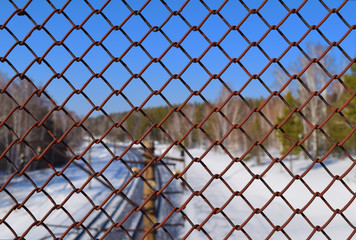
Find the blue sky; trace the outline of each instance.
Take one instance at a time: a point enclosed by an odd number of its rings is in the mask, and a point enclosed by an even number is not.
[[[122,63],[116,61],[104,72],[103,76],[115,90],[119,90],[131,75],[139,73],[151,60],[140,47],[133,47],[122,59],[132,72],[127,71]],[[83,26],[93,39],[88,38],[82,29],[74,30],[63,43],[79,58],[94,41],[100,41],[111,28],[107,21],[99,14],[94,14]],[[130,42],[123,33],[127,34],[132,41],[139,41],[150,30],[139,15],[134,15],[123,26],[121,31],[113,31],[103,42],[103,46],[109,50],[114,57],[118,57],[130,46]],[[258,41],[269,28],[256,14],[252,14],[239,29],[250,42]],[[271,58],[277,58],[289,45],[276,30],[272,30],[259,45]],[[159,26],[166,20],[170,13],[160,0],[153,0],[143,9],[142,14],[152,26]],[[200,28],[211,42],[218,42],[229,28],[218,15],[211,15]],[[238,58],[249,44],[238,31],[231,31],[220,45],[231,58]],[[319,28],[330,41],[338,41],[349,29],[334,12]],[[209,47],[209,42],[197,31],[192,31],[181,44],[185,51],[193,58],[197,58]],[[193,63],[181,77],[193,91],[199,90],[210,77],[199,63]],[[229,59],[216,47],[212,47],[200,61],[213,74],[218,74],[229,63]],[[318,0],[309,0],[299,11],[309,25],[318,25],[328,12]],[[159,31],[150,33],[141,44],[153,58],[157,58],[171,45]],[[257,47],[252,47],[241,60],[242,65],[252,74],[258,74],[269,61]],[[134,106],[139,106],[151,92],[140,79],[133,79],[122,92]],[[299,40],[308,29],[296,14],[292,14],[279,28],[291,42]],[[160,89],[170,76],[160,63],[152,63],[142,75],[146,82],[155,90]],[[82,58],[95,73],[101,72],[111,59],[102,46],[95,46]],[[60,73],[74,59],[63,46],[56,46],[44,57],[56,72]],[[278,0],[270,0],[258,11],[270,25],[277,25],[288,12]],[[178,48],[173,47],[161,60],[172,74],[179,74],[189,61],[188,57]],[[180,13],[192,26],[199,25],[209,12],[199,0],[191,0]],[[101,78],[94,78],[84,89],[84,93],[91,98],[95,105],[100,105],[112,91]],[[238,25],[248,12],[239,0],[229,0],[220,12],[230,25]],[[238,63],[234,63],[220,76],[234,90],[239,90],[248,79],[248,75]],[[59,42],[73,26],[62,14],[54,14],[44,26],[53,36]],[[64,74],[77,90],[93,75],[82,62],[74,62]],[[54,42],[43,29],[34,31],[26,41],[37,56],[41,57]],[[20,73],[36,58],[25,46],[16,45],[7,58]],[[120,25],[131,12],[122,1],[111,1],[102,11],[113,25]],[[190,29],[179,16],[174,16],[162,27],[163,31],[172,42],[178,42]],[[189,96],[190,92],[179,79],[173,79],[163,91],[164,96],[173,104],[181,103]],[[15,15],[5,26],[21,41],[35,25],[25,16]],[[72,1],[64,10],[76,26],[80,24],[92,11],[84,1]],[[37,24],[41,24],[54,9],[44,0],[33,0],[26,10]],[[62,79],[54,79],[45,90],[61,105],[73,89]],[[54,74],[45,64],[35,64],[25,73],[41,88]],[[80,114],[86,114],[92,107],[82,95],[74,95],[66,105],[68,109],[76,111]],[[103,108],[109,113],[127,110],[131,108],[122,96],[114,96]],[[356,1],[349,1],[339,12],[350,25],[356,25]],[[248,97],[269,96],[268,91],[257,81],[253,81],[241,94]],[[0,33],[0,58],[17,42],[5,28]],[[340,45],[351,58],[356,55],[356,30],[353,30]],[[223,85],[215,78],[202,92],[206,99],[213,101]],[[9,1],[0,1],[0,25],[16,10]],[[276,69],[276,64],[272,64],[260,78],[273,90],[277,91],[273,73]],[[327,46],[327,42],[314,30],[299,44],[305,51],[307,42],[320,42]],[[300,51],[294,48],[281,59],[281,63],[287,68],[299,57]],[[6,62],[0,63],[0,71],[10,78],[16,73]],[[180,9],[185,0],[166,0],[167,5],[174,11]],[[166,105],[161,97],[155,95],[145,106]],[[224,1],[220,0],[206,0],[205,2],[210,9],[218,9]],[[127,2],[133,10],[139,10],[146,1],[137,0]],[[246,6],[251,9],[260,7],[263,0],[246,0]],[[290,8],[298,8],[303,1],[299,0],[287,0],[283,2]],[[335,46],[332,51],[338,63],[347,60]],[[325,4],[330,8],[336,8],[344,1],[338,0],[325,0]],[[100,9],[106,1],[87,1],[96,9]],[[52,2],[55,8],[61,8],[66,1],[58,0]],[[21,9],[26,1],[12,1]],[[197,96],[192,98],[190,102],[202,100]]]

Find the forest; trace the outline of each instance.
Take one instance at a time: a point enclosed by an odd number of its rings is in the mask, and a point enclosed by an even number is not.
[[[171,112],[172,108],[166,107],[143,108],[139,111],[115,113],[107,116],[103,115],[94,118],[90,118],[84,123],[87,129],[96,136],[103,136],[113,124],[122,122],[121,126],[112,128],[105,138],[112,142],[123,142],[139,139],[149,131],[145,138],[157,141],[161,143],[169,143],[181,139],[190,129],[193,125],[198,124],[184,139],[183,143],[187,148],[209,146],[212,141],[219,141],[224,138],[223,145],[232,153],[244,153],[253,142],[261,140],[275,124],[281,124],[290,114],[294,108],[298,108],[309,100],[310,95],[300,84],[300,88],[286,90],[282,97],[276,96],[272,97],[259,113],[255,112],[249,115],[252,110],[261,106],[266,98],[245,98],[241,95],[233,96],[224,106],[220,112],[214,112],[210,115],[212,109],[221,106],[230,95],[227,90],[221,90],[217,99],[211,103],[199,103],[187,104],[180,110]],[[342,113],[335,112],[322,128],[314,130],[302,146],[314,156],[320,157],[330,149],[334,142],[341,142],[352,131],[352,127],[356,122],[356,97],[344,108],[342,107],[352,96],[345,88],[343,84],[338,82],[323,92],[323,98],[313,97],[300,112],[294,112],[290,118],[283,124],[282,129],[275,129],[262,144],[269,149],[278,149],[282,155],[292,146],[291,141],[298,141],[304,138],[312,129],[311,125],[320,125],[334,112],[330,109],[337,108],[342,109]],[[343,81],[349,90],[356,92],[356,66],[354,63],[351,75],[346,75]],[[356,151],[356,134],[353,134],[343,146],[347,151]],[[252,154],[256,155],[263,154],[263,150],[256,146]],[[296,146],[291,155],[302,153],[302,148]],[[244,120],[242,127],[231,130],[233,125],[238,125]],[[153,124],[159,124],[163,121],[162,126],[150,128]],[[334,153],[338,153],[343,150],[337,147]],[[178,109],[178,105],[173,108]]]
[[[58,106],[44,93],[36,95],[36,86],[25,78],[6,79],[5,75],[0,75],[1,92],[0,97],[0,150],[1,154],[0,170],[12,171],[24,168],[28,162],[48,148],[40,160],[32,161],[28,169],[36,169],[63,165],[70,158],[76,155],[75,149],[87,138],[99,138],[105,135],[104,141],[117,143],[128,142],[144,138],[163,143],[169,143],[182,140],[182,144],[188,148],[209,146],[213,141],[220,141],[229,152],[238,155],[244,153],[252,144],[266,136],[261,146],[255,145],[247,158],[256,157],[259,163],[266,150],[277,150],[279,154],[285,154],[294,142],[304,139],[301,146],[295,146],[290,155],[303,154],[310,154],[314,157],[322,157],[336,142],[343,143],[333,150],[336,155],[345,152],[355,153],[356,147],[356,136],[355,132],[356,116],[356,63],[339,79],[329,78],[340,70],[336,67],[346,68],[330,55],[326,55],[319,61],[311,64],[300,77],[292,80],[280,95],[275,95],[258,111],[254,111],[266,102],[266,97],[245,97],[241,94],[233,94],[231,89],[223,87],[214,100],[189,103],[184,105],[160,106],[91,117],[85,120],[81,126],[75,125],[83,118],[72,111],[64,109],[57,110]],[[299,74],[311,60],[302,55],[287,69],[275,69],[275,84],[278,89],[282,88],[289,79],[288,75]],[[326,49],[321,44],[309,46],[309,56],[318,57]],[[276,129],[275,125],[281,124],[280,129]],[[252,79],[257,82],[262,79]],[[63,136],[63,141],[57,142]],[[216,150],[222,150],[217,145]]]
[[[288,69],[275,69],[275,84],[279,90],[289,79],[286,72],[290,75],[304,73],[297,79],[293,79],[280,95],[273,96],[259,112],[250,113],[255,108],[259,108],[266,98],[260,97],[253,98],[240,95],[231,96],[231,89],[222,88],[215,101],[184,104],[182,108],[180,106],[166,107],[144,108],[139,111],[116,113],[89,119],[85,123],[87,127],[94,135],[101,136],[115,123],[123,123],[118,127],[114,127],[106,137],[112,141],[130,141],[141,138],[148,131],[146,138],[163,143],[170,143],[180,139],[189,132],[182,143],[189,148],[194,147],[209,146],[211,142],[223,140],[223,145],[231,152],[236,154],[245,152],[251,144],[262,139],[271,129],[275,125],[283,123],[280,129],[276,129],[264,140],[263,145],[268,150],[277,149],[281,155],[287,152],[293,142],[302,140],[306,136],[308,136],[301,146],[295,146],[290,155],[305,154],[314,157],[320,157],[330,150],[335,142],[343,142],[342,146],[335,147],[332,153],[352,152],[356,150],[356,136],[355,132],[356,116],[356,99],[354,95],[356,88],[356,66],[355,62],[341,79],[330,79],[330,75],[337,74],[347,66],[338,62],[333,54],[327,54],[318,62],[313,63],[303,72],[310,60],[302,54]],[[320,44],[308,44],[308,56],[317,58],[327,49]],[[255,146],[250,155],[255,156],[259,159],[264,153],[263,147]],[[219,112],[211,110],[219,107],[229,99]],[[350,134],[352,136],[344,143],[344,139]],[[320,95],[311,93],[320,91]],[[290,116],[293,109],[297,110]],[[257,82],[261,79],[253,79]],[[241,127],[235,127],[242,123]],[[155,124],[159,126],[151,128]]]
[[[54,109],[53,105],[48,97],[44,94],[39,95],[33,94],[36,89],[26,78],[22,79],[18,78],[12,79],[8,79],[2,74],[0,77],[0,86],[2,90],[2,94],[0,94],[0,149],[1,155],[0,170],[11,171],[20,170],[26,166],[31,159],[39,155],[49,146],[51,146],[40,159],[31,162],[27,169],[31,170],[63,165],[68,160],[70,149],[74,149],[82,140],[82,136],[77,134],[78,130],[73,128],[70,134],[65,137],[63,142],[59,143],[54,143],[55,139],[59,139],[74,122],[73,116],[77,115],[73,112],[64,110],[58,111],[54,111],[48,116],[49,112]]]

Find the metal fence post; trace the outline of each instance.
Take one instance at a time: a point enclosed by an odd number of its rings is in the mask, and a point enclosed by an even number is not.
[[[143,209],[144,211],[147,215],[147,217],[144,217],[144,231],[147,232],[152,226],[152,222],[155,223],[157,222],[157,217],[156,210],[155,206],[156,198],[155,196],[152,196],[150,200],[146,203]],[[153,188],[156,186],[155,173],[154,165],[149,166],[144,173],[144,177]],[[152,194],[153,190],[146,184],[144,184],[143,189],[143,195],[144,199],[146,199]],[[153,155],[154,153],[154,142],[152,141],[148,141],[143,144],[147,147],[146,151],[150,151]],[[156,229],[153,228],[147,235],[145,239],[148,240],[155,240],[156,238]],[[148,153],[144,154],[144,164],[147,165],[151,160],[150,156]]]

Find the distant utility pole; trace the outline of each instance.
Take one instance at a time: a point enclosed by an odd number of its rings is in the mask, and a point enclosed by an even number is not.
[[[146,214],[147,217],[144,217],[144,231],[147,232],[152,226],[152,221],[154,225],[157,221],[157,217],[156,210],[155,206],[156,196],[152,196],[150,200],[146,203],[143,209]],[[144,173],[144,177],[153,188],[157,187],[156,186],[154,166],[152,163],[152,165],[148,167]],[[147,148],[146,152],[144,155],[144,161],[145,167],[151,161],[150,152],[154,155],[154,142],[152,141],[146,141],[148,142],[144,142],[144,144]],[[144,183],[143,191],[143,195],[144,199],[146,199],[152,194],[153,190],[148,185]],[[153,228],[146,236],[145,240],[155,240],[156,238],[156,229]]]

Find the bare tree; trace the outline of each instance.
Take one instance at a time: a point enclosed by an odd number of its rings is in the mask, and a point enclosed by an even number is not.
[[[0,170],[12,171],[15,169],[20,169],[34,156],[49,145],[53,140],[52,133],[57,138],[61,137],[64,132],[74,123],[58,111],[53,112],[46,120],[43,126],[31,128],[36,122],[41,121],[50,110],[50,102],[44,95],[38,96],[33,93],[38,89],[27,79],[15,79],[5,90],[4,87],[10,82],[0,73],[0,85],[4,92],[0,96],[0,121],[4,121],[7,118],[5,123],[0,128],[0,150],[2,154],[10,145],[12,141],[17,141],[7,152],[0,166]],[[51,147],[45,155],[46,161],[34,161],[31,165],[29,169],[34,169],[46,167],[49,163],[53,165],[64,163],[65,148],[60,144]],[[70,145],[81,141],[81,134],[77,132],[70,138],[66,139]],[[58,147],[60,149],[62,156],[58,156]],[[21,137],[25,137],[23,142],[18,141]],[[76,114],[71,112],[72,117]],[[71,131],[76,131],[76,128]]]
[[[291,92],[297,94],[299,105],[303,104],[311,95],[314,91],[320,91],[325,85],[335,71],[335,59],[330,52],[326,54],[317,62],[310,63],[312,59],[316,58],[317,60],[324,52],[328,48],[320,43],[309,43],[306,45],[307,51],[299,56],[297,60],[289,67],[290,75],[299,74],[305,67],[310,65],[297,81],[297,90],[291,89]],[[303,114],[310,120],[313,125],[318,125],[324,120],[327,114],[327,107],[322,99],[326,100],[335,90],[331,86],[323,90],[320,96],[313,96],[309,103],[303,108]],[[319,141],[317,132],[313,132],[311,139],[307,141],[307,145],[312,148],[312,152],[316,155],[318,154],[318,149]],[[303,121],[303,134],[306,135],[311,128],[306,121]],[[276,79],[282,79],[282,75],[285,74],[280,71],[276,71]]]

